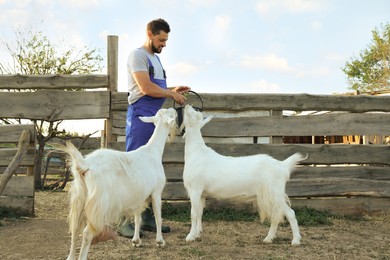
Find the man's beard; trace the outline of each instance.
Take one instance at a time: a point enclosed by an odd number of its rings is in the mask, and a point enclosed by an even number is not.
[[[154,46],[152,42],[150,42],[151,50],[155,53],[161,53],[161,50],[160,50]]]

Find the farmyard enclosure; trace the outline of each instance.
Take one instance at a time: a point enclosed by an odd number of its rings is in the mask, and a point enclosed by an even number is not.
[[[278,159],[283,159],[296,152],[308,153],[308,157],[298,168],[287,185],[287,192],[291,199],[293,208],[305,206],[324,210],[328,209],[336,213],[359,215],[388,211],[390,207],[390,146],[385,143],[385,137],[390,135],[390,96],[349,95],[271,94],[218,94],[202,93],[204,115],[214,114],[215,118],[201,130],[208,145],[224,155],[238,156],[259,153],[267,153]],[[124,131],[127,102],[126,93],[117,92],[117,37],[111,35],[108,39],[108,75],[90,75],[70,76],[58,75],[38,76],[0,75],[0,89],[38,89],[34,92],[0,92],[0,116],[10,118],[42,119],[49,120],[106,118],[106,124],[103,143],[107,147],[124,151]],[[7,236],[5,231],[12,227],[17,228],[23,238],[35,237],[32,231],[24,234],[21,230],[38,223],[41,215],[53,220],[50,232],[62,237],[60,248],[67,248],[69,243],[65,218],[67,206],[62,200],[61,217],[51,214],[50,208],[40,207],[33,187],[34,147],[33,142],[21,164],[29,174],[19,174],[18,178],[12,177],[1,197],[0,205],[20,207],[29,215],[34,214],[38,217],[24,222],[19,222],[14,226],[0,227],[1,240],[11,242],[13,236]],[[310,244],[303,245],[302,249],[291,248],[288,242],[290,231],[288,227],[280,229],[282,239],[272,245],[263,245],[259,242],[266,231],[267,226],[258,227],[259,223],[212,223],[206,224],[205,229],[222,237],[225,229],[232,231],[226,237],[238,236],[225,247],[226,256],[246,258],[243,251],[232,249],[241,247],[259,249],[255,255],[248,254],[248,258],[260,257],[262,251],[283,249],[290,254],[267,255],[289,258],[293,250],[317,250]],[[168,202],[188,200],[182,182],[184,142],[180,136],[166,146],[163,161],[168,182],[162,197]],[[167,251],[174,245],[187,252],[189,258],[219,258],[222,253],[214,248],[223,247],[223,239],[215,241],[206,235],[200,245],[209,248],[210,254],[203,248],[185,245],[184,240],[188,226],[181,224],[171,223],[178,230],[167,236],[168,247],[160,251],[152,247],[150,234],[146,239],[149,256],[155,254],[157,258],[174,257]],[[328,227],[324,227],[314,234],[309,226],[303,230],[303,244],[313,240],[332,241],[334,248],[345,248],[340,241],[330,239],[341,235],[343,228],[349,239],[354,238],[344,225],[351,225],[340,220],[341,225],[333,231],[333,235],[325,236]],[[361,230],[355,232],[357,237],[363,234],[371,237],[372,242],[377,238],[385,241],[387,220],[376,222],[381,228],[376,229],[367,222],[360,223]],[[35,136],[33,127],[27,126],[3,130],[2,133],[12,133],[12,138],[5,139],[6,134],[1,135],[0,142],[17,142],[23,129],[29,130],[33,140]],[[0,166],[7,167],[17,152],[17,148],[0,148]],[[389,255],[379,243],[373,243],[373,253],[366,258]],[[98,258],[108,252],[91,249],[91,256]],[[362,239],[348,251],[361,252]],[[114,259],[130,259],[129,255],[119,253]],[[69,88],[89,89],[89,91],[63,91]],[[188,103],[197,105],[198,99],[190,97]],[[38,253],[39,249],[35,241],[31,250]],[[216,206],[222,202],[209,201],[207,205]],[[95,248],[115,246],[110,242]],[[167,101],[163,106],[170,107],[173,102]],[[371,232],[366,233],[365,226],[370,226]],[[61,259],[60,255],[54,257],[46,259]],[[14,241],[17,246],[24,241]],[[45,259],[47,251],[40,256]],[[243,227],[250,227],[246,233]],[[144,256],[136,249],[140,254],[134,258]],[[40,247],[46,242],[41,240]],[[32,259],[41,259],[34,255]],[[126,245],[127,250],[134,250]],[[47,241],[55,239],[46,237]],[[327,259],[334,257],[328,254]],[[122,238],[118,243],[125,242]]]
[[[289,225],[284,225],[279,228],[277,238],[273,244],[265,244],[261,242],[264,238],[268,229],[268,225],[260,225],[258,218],[252,221],[225,221],[219,220],[205,221],[202,239],[193,243],[186,243],[185,238],[190,228],[190,222],[183,222],[164,220],[164,224],[171,226],[172,232],[164,235],[167,245],[163,248],[155,248],[155,234],[150,232],[144,232],[143,242],[144,246],[140,248],[133,248],[129,239],[121,237],[116,242],[112,241],[93,245],[89,253],[89,260],[114,259],[237,259],[346,259],[379,259],[384,260],[390,258],[389,244],[390,240],[390,214],[379,214],[374,216],[367,216],[363,219],[331,219],[332,224],[326,224],[314,226],[301,226],[302,243],[299,247],[291,246],[291,231]],[[4,226],[0,226],[0,259],[9,260],[32,260],[45,259],[49,260],[66,259],[69,250],[70,240],[66,219],[68,212],[68,201],[66,192],[36,192],[36,217],[7,221]]]

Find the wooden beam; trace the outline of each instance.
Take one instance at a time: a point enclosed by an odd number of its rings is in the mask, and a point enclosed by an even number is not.
[[[18,118],[42,120],[53,121],[71,119],[87,119],[107,118],[109,115],[110,93],[107,91],[71,91],[49,90],[41,90],[43,91],[31,92],[0,92],[0,105],[1,117],[6,118]]]
[[[237,111],[260,110],[281,110],[304,111],[339,111],[362,112],[377,111],[390,112],[390,96],[368,96],[362,95],[356,96],[334,95],[321,95],[299,94],[263,94],[251,93],[245,94],[233,93],[229,94],[225,93],[199,93],[203,100],[204,108],[205,111]],[[127,110],[127,92],[119,92],[112,95],[112,100],[111,109],[116,110]],[[168,98],[164,104],[164,107],[172,107],[172,101]]]
[[[30,89],[69,89],[78,88],[85,89],[108,88],[108,79],[107,75],[99,75],[95,74],[85,75],[23,75],[17,74],[15,75],[0,75],[0,89],[15,89],[19,90]]]

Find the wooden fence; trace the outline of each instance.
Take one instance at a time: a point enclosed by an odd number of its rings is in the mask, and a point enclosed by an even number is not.
[[[292,206],[306,206],[321,209],[328,209],[345,214],[354,214],[385,209],[390,209],[390,145],[332,144],[282,144],[283,137],[294,136],[373,135],[385,136],[390,135],[390,97],[364,96],[289,94],[210,94],[202,93],[205,115],[212,114],[216,116],[201,131],[208,145],[221,154],[233,156],[239,156],[265,153],[282,160],[296,152],[308,153],[308,157],[296,171],[287,185],[287,193],[292,199]],[[163,159],[168,181],[163,196],[166,200],[186,200],[187,196],[182,181],[182,175],[184,164],[184,144],[182,139],[176,138],[175,142],[166,145]],[[115,149],[124,150],[124,130],[127,104],[126,93],[112,93],[113,132],[109,146]],[[317,115],[283,116],[282,111],[332,111],[332,113]],[[165,107],[172,106],[172,100],[165,103]],[[196,102],[196,98],[188,103]]]
[[[217,116],[201,130],[207,144],[217,151],[226,155],[239,156],[260,153],[267,153],[278,159],[283,159],[296,152],[308,153],[308,157],[292,176],[287,186],[287,192],[292,199],[292,206],[306,206],[321,209],[329,209],[341,213],[354,213],[386,209],[390,209],[390,146],[379,144],[372,145],[354,144],[283,144],[283,136],[319,136],[352,135],[367,136],[371,135],[386,136],[390,135],[390,96],[362,96],[291,94],[226,94],[200,93],[203,99],[205,116],[211,114]],[[34,92],[0,92],[0,117],[56,120],[106,118],[104,146],[119,150],[124,150],[124,132],[127,103],[127,93],[117,92],[117,36],[108,36],[108,75],[98,75],[67,76],[63,75],[38,76],[0,75],[0,89],[39,89]],[[188,200],[182,182],[182,174],[184,162],[184,146],[183,139],[177,137],[174,142],[166,145],[163,160],[168,182],[163,194],[164,200]],[[284,116],[285,111],[313,111],[330,111],[331,113],[316,115]],[[81,92],[65,91],[70,88],[89,89]],[[170,100],[164,104],[165,108],[173,105]],[[187,103],[196,102],[195,98]]]
[[[0,197],[0,205],[4,207],[11,207],[17,210],[20,214],[27,215],[32,215],[34,211],[34,177],[33,175],[35,163],[34,161],[36,153],[35,142],[36,138],[34,125],[31,124],[27,125],[10,125],[0,126],[0,166],[3,170],[0,172],[3,173],[13,160],[18,151],[18,142],[21,136],[23,130],[28,130],[30,134],[30,143],[29,148],[25,156],[23,156],[21,161],[18,161],[20,167],[25,169],[24,174],[13,176],[8,182]],[[4,178],[0,178],[5,182]]]

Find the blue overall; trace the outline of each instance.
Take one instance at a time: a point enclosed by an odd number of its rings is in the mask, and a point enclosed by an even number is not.
[[[145,123],[138,118],[141,116],[152,116],[156,115],[157,111],[161,108],[166,98],[155,98],[150,96],[144,95],[134,103],[128,106],[127,116],[126,121],[126,151],[131,151],[136,149],[146,144],[152,135],[154,131],[155,127],[153,123]],[[164,73],[164,79],[154,79],[154,68],[149,58],[148,57],[149,72],[150,80],[162,88],[167,89],[165,70]],[[160,62],[159,58],[156,56],[159,62]]]

